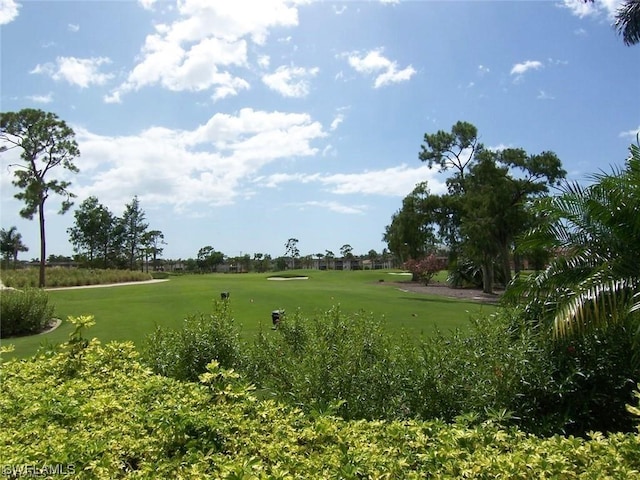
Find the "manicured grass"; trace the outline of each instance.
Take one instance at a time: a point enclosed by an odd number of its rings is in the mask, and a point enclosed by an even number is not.
[[[305,315],[310,316],[339,304],[344,312],[373,313],[374,317],[382,320],[388,331],[398,334],[404,332],[415,338],[430,334],[435,327],[445,331],[459,327],[465,328],[471,315],[480,312],[492,312],[496,307],[446,298],[405,292],[390,283],[408,281],[410,277],[393,275],[388,271],[332,271],[298,270],[285,272],[289,275],[309,276],[307,280],[268,281],[275,273],[255,274],[220,274],[173,276],[167,282],[138,285],[49,291],[50,301],[55,307],[57,316],[65,320],[67,316],[95,315],[96,324],[87,334],[104,342],[115,340],[131,340],[139,347],[156,325],[179,327],[183,319],[189,315],[210,312],[214,303],[221,301],[221,292],[229,292],[231,309],[244,339],[251,341],[259,330],[271,328],[271,311],[282,308],[290,315],[298,309]],[[53,332],[37,336],[2,340],[4,344],[15,344],[15,355],[22,356],[32,355],[43,341],[57,343],[67,340],[72,327],[66,322]]]

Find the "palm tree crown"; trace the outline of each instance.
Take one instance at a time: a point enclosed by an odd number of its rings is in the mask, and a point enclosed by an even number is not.
[[[593,175],[594,183],[584,188],[576,184],[565,185],[560,196],[545,198],[534,207],[547,221],[529,233],[523,241],[522,248],[542,247],[556,254],[545,270],[532,275],[512,287],[507,297],[525,298],[529,312],[535,312],[544,320],[552,321],[556,335],[564,336],[575,331],[631,320],[638,323],[640,308],[640,145],[631,145],[631,154],[624,169],[607,174]]]

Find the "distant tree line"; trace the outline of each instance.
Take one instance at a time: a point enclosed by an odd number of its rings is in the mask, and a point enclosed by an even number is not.
[[[289,239],[285,245],[285,255],[274,257],[267,253],[242,254],[238,256],[228,256],[209,245],[203,247],[199,250],[196,258],[164,260],[159,261],[160,265],[167,270],[175,270],[193,273],[205,273],[220,272],[243,273],[251,272],[262,273],[270,271],[283,271],[296,268],[301,269],[313,269],[340,270],[346,261],[350,262],[349,269],[380,268],[388,268],[401,265],[396,258],[386,249],[379,253],[372,249],[366,255],[353,255],[351,246],[347,244],[343,245],[340,250],[342,256],[338,257],[331,251],[310,255],[301,255],[297,247],[298,239]]]

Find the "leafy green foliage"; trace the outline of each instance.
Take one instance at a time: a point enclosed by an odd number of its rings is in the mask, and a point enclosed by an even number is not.
[[[216,270],[217,265],[222,264],[224,260],[224,256],[222,252],[218,252],[211,246],[205,246],[199,250],[197,257],[197,265],[201,272],[212,272]]]
[[[640,275],[637,264],[640,253],[640,194],[640,145],[631,145],[631,154],[624,169],[594,176],[595,183],[586,187],[575,184],[564,185],[561,195],[540,200],[534,208],[546,219],[526,235],[522,242],[522,248],[542,248],[557,254],[545,270],[526,277],[507,292],[514,302],[525,302],[533,320],[551,323],[557,335],[565,336],[610,324],[632,324],[640,331]]]
[[[328,412],[305,415],[299,410],[268,400],[259,400],[242,377],[211,362],[198,383],[182,382],[154,374],[140,364],[132,343],[101,344],[82,339],[82,331],[91,321],[90,317],[75,321],[75,341],[57,352],[43,353],[33,359],[4,362],[0,371],[4,394],[0,398],[0,463],[18,469],[25,465],[59,464],[72,466],[68,479],[189,478],[515,478],[634,478],[640,470],[640,434],[591,434],[587,439],[556,437],[542,439],[513,428],[502,428],[497,420],[476,423],[467,415],[450,424],[439,421],[345,421]],[[75,371],[65,368],[70,357],[78,359]]]
[[[147,231],[148,225],[145,221],[146,214],[141,207],[138,197],[135,195],[131,202],[125,205],[125,210],[121,219],[118,220],[122,233],[122,245],[128,259],[129,270],[137,269],[138,261],[143,260],[144,248],[144,236]]]
[[[470,414],[478,421],[490,420],[500,411],[503,424],[515,424],[527,431],[542,435],[563,434],[585,435],[592,430],[611,432],[633,430],[633,419],[624,406],[632,400],[632,387],[640,376],[640,365],[634,360],[626,332],[602,332],[583,338],[581,342],[564,345],[552,342],[548,336],[520,320],[518,311],[505,311],[473,320],[471,330],[437,334],[416,346],[411,341],[394,343],[371,317],[359,315],[344,315],[335,309],[308,320],[297,314],[282,323],[277,332],[262,332],[256,340],[248,366],[250,376],[257,385],[273,393],[279,398],[308,412],[323,411],[336,404],[338,415],[348,419],[439,418],[452,422],[457,416]]]
[[[49,299],[47,293],[39,289],[28,288],[23,291],[17,290],[3,290],[0,296],[0,337],[5,338],[11,336],[38,333],[43,330],[53,317],[54,307],[49,304]]]
[[[634,430],[634,419],[625,408],[625,403],[631,402],[633,385],[640,377],[640,366],[634,356],[629,335],[623,329],[597,332],[572,342],[554,342],[545,331],[522,322],[519,311],[503,310],[491,316],[474,320],[472,331],[438,336],[423,343],[419,364],[411,369],[417,374],[411,385],[414,390],[407,397],[414,402],[408,408],[423,419],[436,417],[451,420],[457,416],[471,413],[479,420],[491,419],[492,412],[504,411],[508,414],[504,420],[527,431],[542,435],[551,435],[557,433],[585,436],[592,430],[609,432]]]
[[[49,268],[46,283],[46,287],[63,287],[117,283],[143,281],[152,279],[151,274],[139,271],[94,269],[60,268]],[[18,270],[2,271],[2,280],[5,285],[15,288],[36,287],[38,280],[38,275],[36,271],[30,268]]]
[[[144,363],[152,368],[154,372],[181,380],[197,380],[200,374],[204,373],[208,364],[213,361],[217,361],[223,368],[229,368],[242,366],[244,357],[238,331],[230,314],[227,301],[217,302],[212,314],[201,314],[191,316],[185,319],[181,329],[170,329],[158,326],[154,332],[148,336],[143,351]]]
[[[633,400],[633,390],[640,377],[640,363],[635,351],[633,338],[628,329],[623,326],[594,330],[578,338],[554,341],[549,338],[547,355],[552,361],[549,371],[549,379],[545,379],[537,385],[530,383],[531,389],[522,392],[531,399],[530,405],[531,409],[525,413],[536,418],[544,418],[555,419],[561,427],[560,431],[566,434],[584,435],[591,430],[606,432],[619,431],[633,431],[635,422],[633,416],[626,410],[625,405]]]
[[[116,218],[107,207],[101,204],[95,196],[90,196],[81,203],[74,213],[75,222],[73,226],[67,229],[70,241],[74,248],[74,251],[85,258],[87,266],[95,266],[108,267],[112,256],[118,248],[116,244],[119,237],[116,231]]]
[[[13,262],[13,268],[16,268],[17,259],[19,252],[25,252],[29,250],[27,246],[22,243],[22,235],[18,232],[16,227],[12,226],[8,230],[0,229],[0,253],[5,261],[5,265],[8,265],[11,259]]]
[[[342,314],[337,306],[328,311],[310,318],[303,317],[300,312],[287,316],[275,332],[263,331],[257,336],[250,360],[250,377],[259,386],[273,392],[280,398],[302,407],[306,411],[324,411],[333,404],[340,404],[337,413],[344,418],[396,418],[402,415],[402,399],[404,387],[399,349],[393,346],[388,335],[384,334],[379,323],[371,315],[359,314],[348,315]]]
[[[410,253],[411,258],[421,258],[415,251],[420,249],[426,233],[435,237],[450,250],[451,260],[462,255],[478,267],[482,277],[482,287],[485,293],[493,293],[494,277],[500,275],[507,283],[511,278],[511,257],[516,236],[523,232],[530,221],[530,213],[526,207],[528,201],[546,193],[549,187],[556,184],[566,175],[557,156],[552,152],[529,155],[522,149],[512,148],[496,151],[487,149],[479,142],[477,128],[468,122],[458,122],[451,127],[451,132],[439,131],[434,134],[425,134],[419,158],[431,167],[438,166],[443,171],[452,171],[447,180],[447,194],[431,196],[425,183],[418,184],[415,190],[403,200],[402,208],[392,218],[392,223],[386,229],[384,238],[393,252],[401,256]]]
[[[22,190],[14,196],[25,203],[20,212],[21,216],[30,220],[38,213],[40,236],[40,262],[39,287],[45,287],[46,241],[45,236],[45,203],[52,193],[64,197],[59,213],[63,214],[72,206],[75,195],[68,190],[71,183],[65,180],[51,178],[52,170],[59,166],[75,174],[79,171],[73,162],[74,158],[80,155],[74,132],[68,125],[55,114],[29,108],[14,112],[0,113],[0,152],[15,148],[21,149],[21,163],[12,166],[14,176],[13,185]]]

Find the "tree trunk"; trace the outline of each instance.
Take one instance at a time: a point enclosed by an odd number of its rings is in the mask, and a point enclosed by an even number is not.
[[[509,246],[503,246],[501,257],[502,261],[502,268],[504,272],[504,281],[505,287],[509,284],[512,278],[511,273],[511,266],[510,261]]]
[[[521,266],[522,260],[520,254],[515,251],[513,256],[514,260],[514,270],[516,277],[518,276],[521,271]]]
[[[493,294],[494,273],[494,269],[493,262],[491,258],[485,258],[482,264],[483,288],[483,292],[486,293]]]
[[[44,288],[46,280],[45,276],[46,262],[46,247],[45,228],[44,205],[44,198],[41,198],[39,204],[38,210],[40,233],[40,256],[39,279],[39,288]]]

